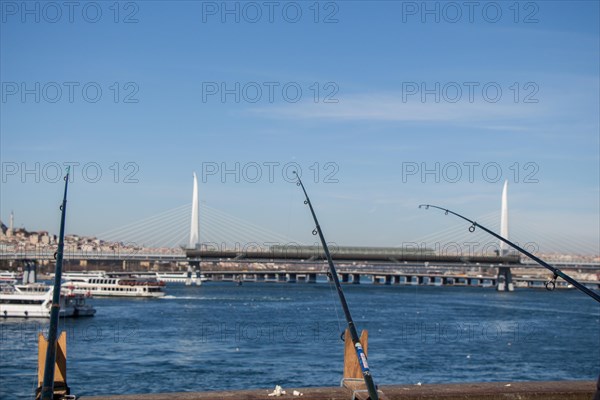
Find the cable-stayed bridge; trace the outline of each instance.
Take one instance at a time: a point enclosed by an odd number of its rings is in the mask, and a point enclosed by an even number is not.
[[[274,245],[290,247],[315,244],[317,242],[307,243],[297,238],[272,231],[199,202],[197,181],[194,175],[193,202],[157,214],[96,235],[99,239],[120,243],[128,247],[134,247],[145,253],[183,253],[185,249],[197,248],[213,252],[219,250],[224,252],[233,250],[238,252],[261,251],[267,250]],[[501,208],[489,213],[477,216],[476,221],[501,234],[534,254],[559,254],[598,255],[600,251],[599,244],[592,241],[585,242],[579,239],[563,235],[559,229],[550,232],[530,221],[526,224],[512,223],[509,230],[508,201],[507,184],[505,183],[502,192]],[[429,249],[439,255],[450,255],[473,256],[509,254],[511,249],[504,247],[495,239],[481,230],[470,232],[465,224],[455,220],[442,220],[440,225],[447,225],[442,229],[432,229],[432,233],[412,240],[392,244],[393,247],[414,251]]]
[[[288,265],[285,271],[270,272],[271,276],[295,281],[295,277],[289,275],[293,264],[321,264],[325,261],[321,246],[307,245],[293,238],[278,234],[229,215],[206,205],[199,205],[197,179],[194,174],[192,203],[190,207],[183,206],[149,220],[131,226],[126,226],[104,234],[105,238],[122,237],[126,233],[134,243],[148,243],[157,248],[155,230],[147,228],[155,224],[163,225],[166,221],[176,221],[175,226],[165,231],[179,243],[183,243],[189,238],[185,254],[190,264],[199,270],[202,261],[227,261],[239,265],[245,263],[284,263]],[[343,247],[334,243],[330,246],[333,259],[340,263],[363,264],[362,272],[365,266],[379,265],[379,269],[393,265],[402,265],[404,269],[417,269],[436,270],[453,267],[497,268],[496,279],[487,279],[500,290],[512,291],[514,287],[511,266],[520,264],[520,257],[504,244],[493,240],[482,230],[472,231],[455,223],[446,229],[395,247]],[[509,237],[508,182],[505,182],[502,190],[500,216],[496,212],[487,214],[478,219],[479,223],[498,231],[504,237]],[[520,246],[533,253],[539,252],[539,245],[534,242],[523,242]],[[342,281],[348,280],[348,276],[353,276],[353,281],[360,280],[360,273],[355,269],[342,275]],[[383,278],[386,283],[393,281],[400,282],[401,276],[396,271],[395,275],[389,273]],[[191,218],[189,235],[185,229],[186,211]],[[314,269],[306,275],[309,281],[317,281]],[[579,251],[587,250],[581,243],[573,242]],[[440,276],[426,272],[427,278],[435,280]],[[237,267],[237,273],[243,275],[248,270]],[[550,242],[564,244],[564,239]],[[594,265],[577,266],[581,268],[594,267]],[[377,271],[371,271],[375,281]],[[263,276],[263,270],[254,277]],[[293,274],[298,275],[297,268]],[[200,236],[205,240],[200,242]]]
[[[234,249],[268,247],[274,244],[283,245],[287,244],[310,245],[304,241],[268,230],[204,204],[199,204],[201,245],[206,248]],[[190,234],[189,223],[191,204],[186,204],[142,220],[108,231],[95,235],[106,241],[119,242],[125,245],[149,249],[176,249],[187,248]],[[493,254],[500,249],[499,243],[483,231],[469,232],[465,224],[456,222],[444,229],[435,231],[425,236],[417,237],[413,240],[396,243],[393,247],[403,248],[429,248],[439,253],[471,255],[480,254]],[[533,253],[592,254],[597,251],[592,243],[583,243],[574,239],[550,233],[540,236],[535,226],[513,227],[511,239]],[[499,233],[500,212],[492,212],[477,217],[476,221]]]
[[[68,260],[80,260],[82,266],[90,262],[114,261],[135,263],[182,263],[189,262],[197,268],[203,263],[227,262],[239,265],[260,263],[285,264],[291,270],[300,264],[316,266],[323,264],[324,259],[321,247],[264,228],[199,202],[197,181],[194,175],[193,201],[146,218],[97,234],[95,238],[67,238],[64,257]],[[409,242],[402,242],[390,247],[349,247],[331,243],[332,256],[338,263],[368,267],[378,266],[383,271],[395,265],[405,268],[442,269],[479,267],[498,269],[496,283],[505,281],[507,290],[511,289],[511,267],[533,265],[501,245],[482,230],[470,231],[462,221],[448,221],[447,227]],[[532,253],[568,252],[582,254],[598,254],[594,245],[548,233],[539,238],[538,227],[513,224],[510,231],[510,239]],[[508,200],[506,183],[502,193],[501,210],[478,216],[477,221],[508,238]],[[5,259],[33,258],[41,260],[52,260],[53,251],[51,246],[44,251],[30,252],[25,251],[3,252]],[[590,270],[599,268],[598,262],[566,259],[554,264],[559,268]],[[534,237],[542,241],[526,241]]]

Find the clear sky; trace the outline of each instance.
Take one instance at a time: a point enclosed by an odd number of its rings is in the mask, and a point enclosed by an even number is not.
[[[74,165],[67,232],[94,235],[190,202],[193,170],[200,176],[200,200],[209,206],[281,234],[311,241],[312,224],[299,189],[289,182],[292,170],[300,168],[329,240],[348,245],[397,245],[462,222],[416,208],[424,202],[447,206],[474,218],[499,210],[503,180],[508,179],[512,231],[528,233],[522,240],[542,241],[550,235],[583,242],[597,254],[599,237],[600,66],[598,1],[466,2],[337,1],[255,2],[149,1],[125,2],[2,2],[0,33],[1,113],[0,118],[2,171],[0,217],[5,222],[13,209],[17,226],[57,233],[62,184],[57,178],[67,163]]]

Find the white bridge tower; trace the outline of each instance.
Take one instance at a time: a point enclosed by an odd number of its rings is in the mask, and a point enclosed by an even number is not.
[[[507,192],[508,188],[508,180],[506,180],[503,187],[501,205],[501,213],[500,236],[509,239],[508,220],[508,196]],[[514,291],[514,285],[512,281],[512,275],[510,267],[501,266],[498,271],[497,284],[497,291]],[[500,240],[499,247],[499,256],[507,256],[509,253],[509,246],[504,242]]]
[[[193,187],[192,202],[191,217],[190,234],[188,248],[191,249],[195,249],[199,244],[199,219],[198,206],[199,208],[198,199],[198,186],[197,177],[195,173],[193,173]]]
[[[188,246],[188,249],[194,249],[198,248],[200,244],[199,239],[199,212],[198,189],[198,183],[196,174],[193,172],[193,185],[192,202],[191,215],[190,234]],[[200,286],[201,282],[200,264],[197,260],[196,262],[189,262],[187,277],[185,284],[190,286],[193,282]]]

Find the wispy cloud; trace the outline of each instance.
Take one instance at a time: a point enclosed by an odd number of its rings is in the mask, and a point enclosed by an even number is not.
[[[284,119],[323,119],[349,121],[358,120],[385,121],[425,122],[445,122],[502,121],[544,116],[548,111],[543,104],[528,104],[505,102],[492,103],[463,101],[454,103],[444,102],[437,102],[404,101],[400,95],[375,94],[373,95],[356,95],[343,98],[337,103],[318,103],[310,102],[260,107],[250,109],[251,113],[271,118]]]

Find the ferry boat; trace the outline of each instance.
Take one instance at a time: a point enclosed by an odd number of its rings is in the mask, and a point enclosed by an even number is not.
[[[164,289],[165,283],[157,281],[153,279],[146,279],[131,277],[112,277],[103,272],[81,273],[73,272],[63,273],[64,282],[62,286],[78,294],[97,296],[126,297],[161,297],[165,295]]]
[[[170,283],[184,283],[189,286],[193,284],[199,285],[208,279],[205,276],[198,273],[198,272],[189,271],[187,272],[156,272],[156,277],[157,281],[161,282]]]
[[[5,286],[0,293],[0,316],[6,318],[10,317],[31,318],[49,318],[52,304],[53,290],[52,286],[39,283]],[[65,289],[61,291],[59,317],[76,317],[93,316],[96,311],[92,306],[86,303],[86,296]]]
[[[4,284],[12,285],[16,284],[18,281],[22,279],[22,275],[18,275],[17,273],[8,271],[0,271],[0,285],[6,285]]]

